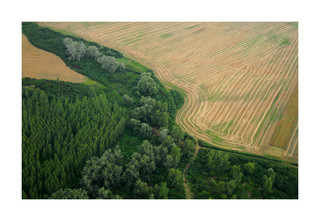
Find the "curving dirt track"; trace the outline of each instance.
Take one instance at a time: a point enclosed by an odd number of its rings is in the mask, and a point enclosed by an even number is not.
[[[167,88],[181,88],[185,93],[185,103],[177,115],[176,121],[184,130],[198,138],[221,147],[235,149],[260,154],[271,154],[287,160],[296,161],[297,158],[290,154],[286,154],[286,150],[271,146],[270,141],[298,81],[298,29],[296,23],[271,22],[267,23],[225,23],[221,22],[213,23],[179,23],[175,22],[165,23],[131,22],[129,23],[113,22],[105,23],[40,23],[40,24],[69,32],[116,49],[122,52],[127,56],[153,69],[158,77]],[[289,131],[285,136],[293,136]],[[298,153],[293,149],[292,153]],[[294,144],[296,139],[292,139]]]
[[[189,188],[187,180],[187,173],[189,168],[191,164],[195,159],[199,151],[200,147],[196,143],[195,152],[189,163],[187,164],[183,172],[183,180],[186,194],[186,198],[188,199],[192,199],[193,197],[192,193]]]
[[[57,56],[53,54],[35,47],[30,43],[25,35],[22,35],[22,77],[27,77],[39,79],[43,79],[56,80],[59,76],[59,80],[73,82],[78,83],[85,82],[88,78],[74,71],[67,67],[63,60]]]

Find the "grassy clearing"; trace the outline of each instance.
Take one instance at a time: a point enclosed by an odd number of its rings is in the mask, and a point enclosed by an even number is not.
[[[121,57],[123,58],[117,58],[116,61],[120,63],[124,63],[126,66],[126,68],[127,70],[141,73],[149,71],[147,70],[149,69],[144,66],[140,64],[135,61],[125,57]]]
[[[163,84],[171,89],[173,89],[179,92],[185,97],[186,97],[186,92],[182,89],[173,84],[169,83],[170,82],[165,82],[161,81],[162,84],[163,82]]]
[[[50,28],[54,31],[62,33],[61,34],[73,36],[73,37],[77,37],[77,35],[69,31],[63,29],[55,28]],[[38,24],[41,25],[41,23]]]
[[[130,159],[132,154],[137,151],[138,147],[142,144],[143,140],[139,137],[133,134],[131,130],[126,129],[124,134],[121,136],[117,142],[117,145],[119,145],[122,152],[124,156],[124,159],[126,163],[129,162]]]
[[[88,78],[88,80],[84,82],[83,83],[83,84],[94,87],[97,87],[101,89],[105,89],[107,88],[103,85],[93,80]]]

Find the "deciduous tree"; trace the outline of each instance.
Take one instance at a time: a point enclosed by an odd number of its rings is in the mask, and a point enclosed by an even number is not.
[[[142,181],[140,179],[136,181],[134,190],[133,191],[133,192],[135,196],[135,198],[141,198],[145,199],[149,197],[152,190],[152,188],[148,187],[147,183]]]
[[[65,38],[64,41],[65,46],[67,50],[67,54],[69,55],[68,59],[71,60],[75,60],[75,59],[79,61],[85,56],[87,49],[83,42],[73,41],[73,40],[69,38]]]
[[[169,179],[172,185],[173,186],[177,188],[179,188],[183,185],[183,181],[182,174],[179,169],[177,169],[171,168],[168,175],[168,179]]]
[[[64,189],[60,189],[51,195],[50,199],[87,199],[89,198],[86,191],[80,188],[78,189],[73,189],[68,188]]]
[[[195,143],[190,139],[186,139],[184,142],[184,144],[182,148],[182,154],[187,157],[188,157],[188,158],[192,156],[195,150]]]
[[[114,195],[111,190],[107,189],[106,189],[103,187],[101,188],[97,191],[97,195],[96,199],[121,199],[121,197],[117,195]]]
[[[165,182],[161,182],[161,184],[156,184],[154,187],[154,195],[159,199],[168,199],[169,188],[167,187],[167,183]]]
[[[81,182],[80,182],[84,189],[88,191],[89,196],[96,197],[98,189],[103,187],[106,189],[118,188],[120,185],[122,174],[122,154],[118,146],[113,153],[110,149],[103,154],[100,158],[94,157],[87,161],[82,173],[83,175]]]
[[[161,130],[160,133],[160,140],[163,141],[166,139],[169,133],[169,130],[166,128],[165,128]]]
[[[108,56],[102,55],[104,56],[99,57],[97,60],[102,66],[102,68],[111,73],[114,73],[117,69],[119,67],[119,63],[117,62],[116,61],[114,57]]]
[[[92,58],[97,59],[103,55],[99,52],[99,49],[95,46],[89,46],[87,50],[87,54],[92,57]]]
[[[253,162],[249,162],[245,164],[244,167],[245,171],[249,174],[252,174],[254,172],[255,168],[255,163]]]
[[[213,170],[214,170],[219,173],[222,173],[228,169],[230,164],[229,159],[229,155],[221,152],[219,151],[209,151],[207,155],[207,165],[208,169]]]
[[[152,133],[152,130],[150,126],[146,123],[142,123],[140,129],[140,133],[139,133],[142,138],[146,139],[150,137]]]
[[[226,189],[229,196],[233,194],[233,193],[236,188],[236,181],[234,180],[230,180],[230,181],[226,183]]]
[[[239,165],[235,165],[232,167],[232,171],[233,177],[237,184],[238,185],[240,184],[243,176],[243,173],[241,171],[241,167]]]
[[[172,163],[173,168],[176,168],[178,165],[182,154],[181,153],[181,148],[174,144],[173,145],[171,153],[173,157],[173,165]]]
[[[181,128],[177,126],[173,126],[172,132],[171,133],[173,138],[177,144],[180,144],[181,141],[184,137],[184,133],[181,129]]]
[[[125,106],[129,107],[133,105],[134,101],[133,98],[129,97],[126,93],[122,98],[123,98],[123,102]]]
[[[152,77],[151,78],[151,73],[142,73],[140,77],[140,79],[137,86],[138,91],[143,95],[148,96],[152,96],[156,94],[157,94],[158,90],[156,83]]]

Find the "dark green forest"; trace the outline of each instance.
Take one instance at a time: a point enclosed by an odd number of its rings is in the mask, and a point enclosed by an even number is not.
[[[39,26],[35,23],[23,22],[22,31],[34,46],[58,55],[72,69],[99,83],[104,87],[53,80],[23,78],[22,83],[22,199],[182,199],[186,198],[182,172],[193,156],[197,140],[182,131],[174,121],[176,112],[184,103],[184,96],[176,90],[166,90],[151,70],[123,56],[120,52],[77,37],[67,35]],[[266,160],[212,150],[201,150],[192,163],[187,174],[188,183],[196,199],[217,198],[298,198],[298,178],[297,169]]]
[[[43,85],[43,80],[24,79],[22,95],[22,164],[23,198],[55,198],[59,197],[80,198],[97,198],[108,199],[127,198],[131,199],[138,198],[185,198],[181,171],[194,150],[195,143],[184,134],[178,126],[173,126],[171,132],[166,128],[159,130],[157,118],[147,119],[145,124],[151,131],[130,125],[131,114],[115,102],[109,101],[104,93],[97,95],[85,86],[79,96],[74,98],[64,94],[48,96],[57,87],[67,87],[63,91],[76,91],[78,84],[44,80],[49,83],[47,88],[41,89],[35,85]]]
[[[91,97],[76,98],[73,102],[69,97],[63,95],[57,96],[49,100],[47,95],[43,90],[24,88],[23,91],[22,109],[23,129],[22,127],[23,163],[23,186],[24,194],[31,198],[41,198],[60,189],[75,185],[86,160],[93,156],[100,155],[104,152],[106,146],[113,146],[124,130],[126,122],[124,111],[115,103],[111,103],[103,95]]]

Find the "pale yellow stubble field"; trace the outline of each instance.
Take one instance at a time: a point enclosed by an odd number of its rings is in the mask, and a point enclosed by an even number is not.
[[[213,23],[168,22],[164,23],[132,22],[127,23],[119,22],[98,23],[39,23],[42,25],[49,26],[67,33],[71,33],[116,49],[154,70],[159,79],[169,88],[181,88],[185,93],[185,104],[178,113],[176,121],[186,131],[197,138],[224,148],[229,148],[253,153],[273,155],[284,159],[296,161],[298,154],[296,141],[291,154],[287,154],[288,144],[281,146],[271,146],[270,142],[292,94],[298,84],[298,24],[278,22],[260,23],[256,22],[246,23],[229,22]],[[282,134],[290,139],[295,137],[295,129],[289,129]],[[297,127],[297,123],[290,126]]]

